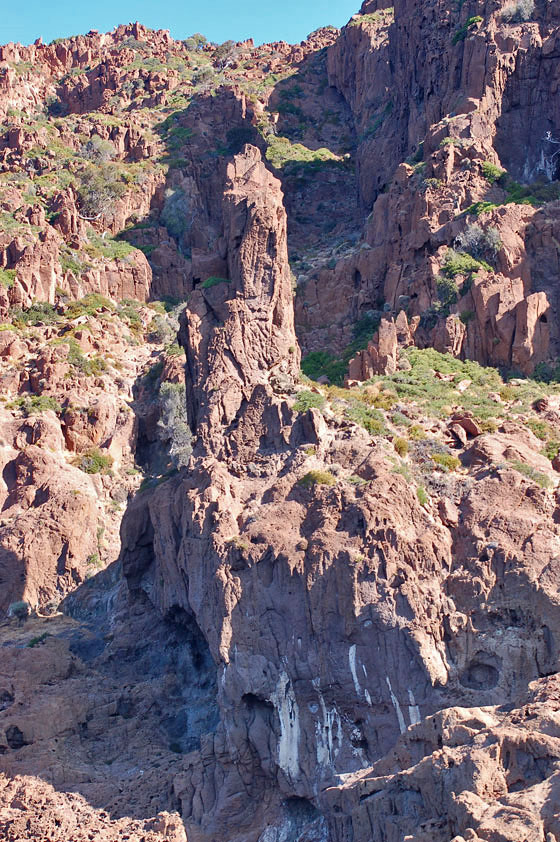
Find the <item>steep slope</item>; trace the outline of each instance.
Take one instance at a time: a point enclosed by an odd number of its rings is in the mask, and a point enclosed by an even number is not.
[[[371,2],[343,30],[321,29],[300,45],[208,44],[199,36],[180,42],[136,24],[55,44],[1,47],[0,107],[8,122],[0,140],[1,266],[2,485],[0,631],[0,830],[8,840],[88,838],[189,842],[558,842],[560,604],[558,594],[560,407],[557,366],[558,174],[555,169],[558,12],[551,2]]]

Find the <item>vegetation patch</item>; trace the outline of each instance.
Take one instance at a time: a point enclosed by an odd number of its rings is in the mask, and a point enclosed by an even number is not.
[[[33,395],[29,397],[25,396],[19,397],[9,404],[8,408],[12,409],[19,408],[26,417],[48,411],[52,411],[59,415],[62,413],[62,408],[55,398],[50,396],[37,395]]]
[[[453,249],[449,249],[445,256],[445,260],[442,271],[447,278],[454,278],[459,275],[467,276],[476,273],[482,269],[488,271],[492,271],[492,267],[487,262],[475,258],[471,255],[465,252],[458,252]]]
[[[478,24],[482,23],[483,19],[480,15],[469,17],[465,24],[461,28],[456,31],[452,40],[453,46],[466,39],[466,37],[474,31]]]
[[[308,489],[318,485],[334,486],[336,483],[336,478],[329,472],[317,470],[314,470],[309,472],[302,478],[298,482],[299,485]]]
[[[4,269],[0,268],[0,285],[6,289],[10,289],[13,285],[16,277],[16,270],[12,270]]]
[[[98,448],[92,448],[76,458],[73,463],[77,467],[84,472],[91,475],[100,473],[103,474],[109,474],[113,464],[113,459],[109,454],[104,453]]]
[[[550,478],[545,474],[519,460],[512,460],[509,464],[513,469],[522,474],[530,480],[544,489],[550,489],[553,484]]]
[[[437,466],[445,471],[445,472],[457,470],[461,464],[459,459],[451,454],[443,453],[436,453],[431,456],[432,460]]]
[[[393,441],[393,445],[396,451],[401,458],[406,457],[409,451],[409,444],[407,440],[401,437],[396,437]]]
[[[331,165],[340,165],[344,159],[324,147],[316,150],[309,149],[300,143],[293,143],[289,138],[272,135],[267,138],[268,144],[266,155],[268,161],[277,169],[288,168],[292,171],[302,167],[313,170],[322,168]]]
[[[312,408],[316,408],[320,410],[324,408],[327,399],[321,394],[306,390],[299,393],[294,406],[294,410],[298,412],[305,412]]]
[[[206,290],[218,285],[225,283],[231,283],[231,280],[216,276],[212,276],[208,278],[200,285],[202,289]]]
[[[16,325],[21,327],[43,325],[51,325],[57,323],[60,319],[59,315],[53,305],[45,302],[37,302],[26,310],[19,308],[12,308],[10,311],[10,319]]]
[[[329,352],[325,351],[311,352],[302,361],[302,372],[314,382],[324,375],[328,378],[329,382],[337,386],[341,386],[347,373],[350,360],[361,350],[366,348],[379,326],[381,315],[365,315],[354,326],[354,339],[343,351],[341,357],[337,357]]]
[[[493,184],[501,179],[505,174],[505,170],[503,170],[499,167],[491,162],[487,161],[484,161],[481,166],[481,170],[483,175],[490,184]]]

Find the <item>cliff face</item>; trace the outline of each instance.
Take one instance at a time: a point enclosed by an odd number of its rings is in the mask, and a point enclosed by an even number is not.
[[[6,396],[2,409],[1,611],[11,614],[0,626],[0,828],[6,840],[86,838],[194,842],[558,842],[560,602],[558,596],[560,397],[556,383],[557,205],[555,161],[558,14],[551,3],[530,4],[401,2],[370,0],[342,31],[320,30],[300,45],[210,45],[132,26],[49,45],[2,47],[2,112],[15,123],[1,137],[2,242],[0,375]],[[13,111],[45,103],[49,113],[30,120]]]
[[[556,353],[556,283],[544,280],[555,277],[555,257],[534,258],[536,245],[551,227],[548,215],[539,208],[537,181],[556,183],[555,167],[558,131],[556,46],[558,21],[550,3],[525,16],[526,22],[508,18],[507,4],[463,3],[459,11],[444,3],[417,4],[402,2],[389,9],[364,8],[329,51],[329,80],[349,102],[358,134],[357,165],[361,201],[371,212],[361,250],[309,281],[298,304],[298,317],[311,334],[308,349],[317,351],[327,340],[336,349],[336,333],[332,326],[324,330],[326,314],[320,303],[319,285],[345,291],[335,315],[340,326],[378,308],[381,301],[395,315],[404,308],[410,316],[424,316],[415,340],[420,347],[431,346],[489,364],[510,366],[529,374],[540,361]],[[472,226],[496,232],[497,248],[474,256],[486,258],[485,272],[455,274],[461,297],[449,307],[433,311],[438,298],[438,279],[447,272],[446,261],[450,248],[465,251],[463,236]],[[535,323],[553,323],[552,335]],[[465,326],[458,323],[465,313],[474,315]],[[549,198],[557,198],[557,189],[549,186]],[[520,194],[518,181],[531,186]],[[433,323],[448,318],[446,329]],[[529,311],[539,309],[537,320]]]

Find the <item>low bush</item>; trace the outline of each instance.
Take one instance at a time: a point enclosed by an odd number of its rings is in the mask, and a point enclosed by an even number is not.
[[[501,13],[501,17],[505,22],[510,23],[525,22],[531,19],[535,13],[535,4],[534,0],[518,0],[515,2],[511,3],[504,7]]]
[[[325,397],[321,394],[306,390],[299,393],[294,406],[294,410],[297,412],[305,412],[312,408],[316,408],[321,410],[324,408],[326,401]]]
[[[173,189],[169,188],[165,193],[165,200],[164,205],[160,213],[160,221],[174,239],[179,241],[188,230],[192,213],[192,209],[188,197],[183,190],[179,188]]]
[[[16,274],[16,270],[12,270],[4,269],[0,268],[0,285],[9,290],[13,285],[15,280]]]
[[[455,242],[460,253],[465,253],[471,256],[484,267],[484,262],[482,258],[494,259],[501,248],[502,244],[498,230],[491,226],[484,228],[476,224],[468,225],[465,230],[458,235]],[[479,266],[475,271],[478,271]]]
[[[526,477],[530,480],[544,489],[548,489],[552,487],[552,481],[547,475],[540,472],[534,468],[518,460],[514,460],[509,463],[512,468]]]
[[[409,428],[408,435],[410,440],[415,441],[421,441],[427,439],[427,434],[423,428],[419,425],[414,425]]]
[[[104,309],[113,312],[115,308],[111,301],[107,298],[97,293],[91,293],[79,300],[70,302],[67,306],[65,312],[65,316],[69,319],[74,319],[83,315],[87,315],[91,316],[96,314],[100,310]]]
[[[478,15],[469,18],[466,22],[460,29],[456,31],[452,40],[453,46],[460,42],[464,40],[474,30],[477,25],[483,21],[483,18]]]
[[[230,280],[221,277],[215,276],[211,276],[204,281],[201,285],[201,289],[209,289],[220,284],[226,283],[230,283]]]
[[[491,272],[491,266],[483,260],[477,259],[465,252],[458,252],[453,249],[449,249],[445,256],[444,264],[441,270],[447,278],[454,278],[459,275],[467,276],[476,273],[481,269],[485,269]]]
[[[298,484],[306,488],[311,488],[316,485],[323,485],[332,486],[336,484],[336,478],[329,472],[314,470],[307,473],[304,477],[299,480]]]
[[[99,448],[92,448],[75,459],[74,465],[84,472],[91,475],[99,473],[106,474],[110,472],[113,462],[112,457],[108,454],[103,453]]]
[[[505,173],[501,168],[489,161],[484,161],[481,166],[481,170],[483,175],[490,184],[493,184],[501,178]]]
[[[382,435],[386,432],[383,414],[379,411],[368,407],[357,402],[345,410],[345,417],[349,420],[364,428],[369,434],[375,436]]]
[[[47,325],[55,324],[60,319],[53,305],[46,302],[37,302],[26,310],[19,308],[12,308],[10,312],[10,318],[13,323],[25,326],[29,325],[34,326],[42,324]]]
[[[99,166],[90,165],[79,174],[77,180],[77,191],[80,209],[83,216],[89,219],[96,219],[111,208],[116,201],[124,195],[126,188],[122,180],[118,166],[111,164],[103,164]]]
[[[393,445],[395,449],[399,456],[403,458],[408,454],[409,450],[409,444],[407,440],[400,437],[398,437],[393,440]]]
[[[420,485],[417,489],[417,497],[419,502],[422,507],[426,507],[429,501],[429,497],[424,487]]]
[[[432,460],[438,467],[442,468],[445,472],[457,470],[461,464],[459,459],[451,454],[443,453],[436,453],[431,456]]]
[[[436,280],[436,285],[438,297],[438,301],[441,307],[441,311],[447,316],[449,313],[449,308],[457,302],[458,298],[458,288],[456,283],[452,277],[438,277]]]
[[[175,468],[179,469],[188,465],[192,452],[192,434],[188,422],[186,404],[186,389],[184,384],[164,382],[160,387],[159,396],[161,407],[161,412],[158,424],[158,432],[160,439],[168,444],[170,457]]]
[[[8,616],[17,618],[21,621],[27,619],[30,613],[30,607],[28,603],[24,601],[18,601],[10,604],[8,610]]]
[[[63,412],[59,403],[52,396],[34,395],[30,397],[19,397],[9,406],[14,408],[16,407],[20,408],[26,417],[46,411],[50,410],[59,415]]]

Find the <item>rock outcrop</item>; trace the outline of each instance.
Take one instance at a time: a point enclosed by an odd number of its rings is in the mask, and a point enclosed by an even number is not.
[[[16,842],[127,838],[139,842],[558,842],[560,599],[560,399],[558,393],[558,176],[553,148],[560,139],[557,90],[558,9],[543,0],[511,10],[504,3],[368,0],[343,30],[320,29],[300,45],[208,44],[197,35],[183,43],[135,24],[56,43],[0,47],[0,113],[7,121],[0,139],[0,469],[0,836]]]

